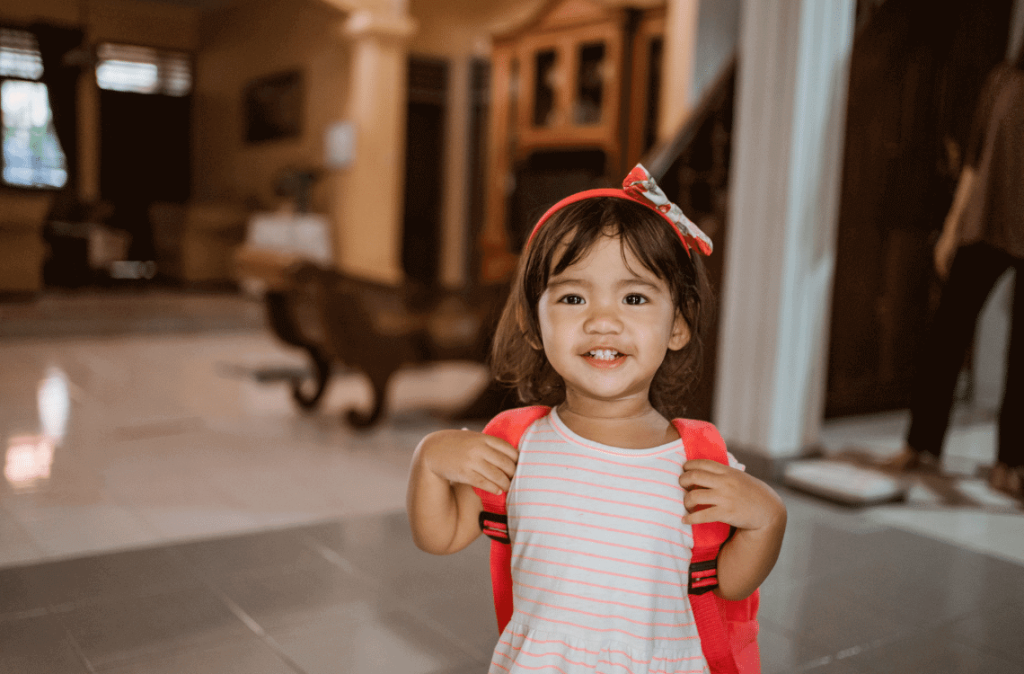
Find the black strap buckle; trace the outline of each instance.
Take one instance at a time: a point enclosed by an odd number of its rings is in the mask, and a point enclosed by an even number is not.
[[[717,570],[717,558],[709,560],[697,562],[691,561],[689,569],[688,582],[688,594],[695,595],[701,595],[718,587]]]
[[[484,534],[493,540],[503,544],[509,545],[510,541],[508,530],[508,520],[507,516],[486,511],[481,511],[479,517],[479,524],[481,529]]]

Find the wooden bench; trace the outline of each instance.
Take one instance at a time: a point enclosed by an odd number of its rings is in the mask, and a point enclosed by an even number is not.
[[[387,388],[393,375],[403,366],[446,360],[486,361],[494,324],[507,295],[507,285],[484,287],[467,292],[433,293],[410,284],[399,288],[354,278],[293,255],[243,248],[236,256],[237,271],[244,279],[261,281],[269,326],[281,341],[306,351],[312,364],[312,376],[290,380],[293,399],[304,410],[316,409],[339,363],[366,375],[374,392],[370,413],[348,410],[347,419],[353,426],[368,427],[379,421],[386,405]],[[492,384],[459,417],[489,416],[506,406],[507,390]]]

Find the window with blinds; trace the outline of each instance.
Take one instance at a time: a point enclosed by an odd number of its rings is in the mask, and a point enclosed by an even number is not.
[[[4,184],[17,187],[60,188],[67,183],[66,158],[54,130],[47,86],[38,80],[43,76],[43,65],[36,38],[31,32],[0,27],[0,126],[2,130],[2,145],[0,181]]]
[[[186,96],[192,91],[192,68],[188,53],[164,51],[146,47],[119,44],[105,43],[99,45],[97,49],[96,82],[101,89],[147,94],[163,94],[173,96]]]
[[[37,81],[43,75],[43,66],[37,43],[33,34],[26,31],[4,28],[0,28],[0,77],[14,77]]]

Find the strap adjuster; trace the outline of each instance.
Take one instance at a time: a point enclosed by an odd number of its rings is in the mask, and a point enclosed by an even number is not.
[[[489,512],[484,510],[479,513],[479,524],[483,533],[494,541],[507,545],[511,544],[508,532],[508,516]]]
[[[697,562],[691,561],[689,569],[688,580],[688,594],[695,595],[701,595],[718,587],[717,568],[717,557],[709,560]]]

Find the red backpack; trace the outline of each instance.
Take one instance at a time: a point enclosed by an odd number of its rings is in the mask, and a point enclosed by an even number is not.
[[[757,613],[760,593],[756,590],[750,597],[737,601],[724,600],[711,592],[717,585],[717,558],[720,548],[732,535],[732,528],[723,522],[693,525],[694,546],[690,563],[688,592],[704,655],[712,674],[758,674],[760,670]],[[505,494],[499,495],[475,489],[483,504],[480,520],[481,529],[491,539],[490,560],[493,593],[499,631],[503,631],[513,612],[511,565],[511,546],[508,534]],[[728,464],[725,444],[716,428],[708,422],[676,418],[673,423],[683,440],[688,460],[708,459]],[[489,422],[483,432],[518,446],[521,436],[534,421],[548,414],[550,407],[532,406],[502,412]]]

